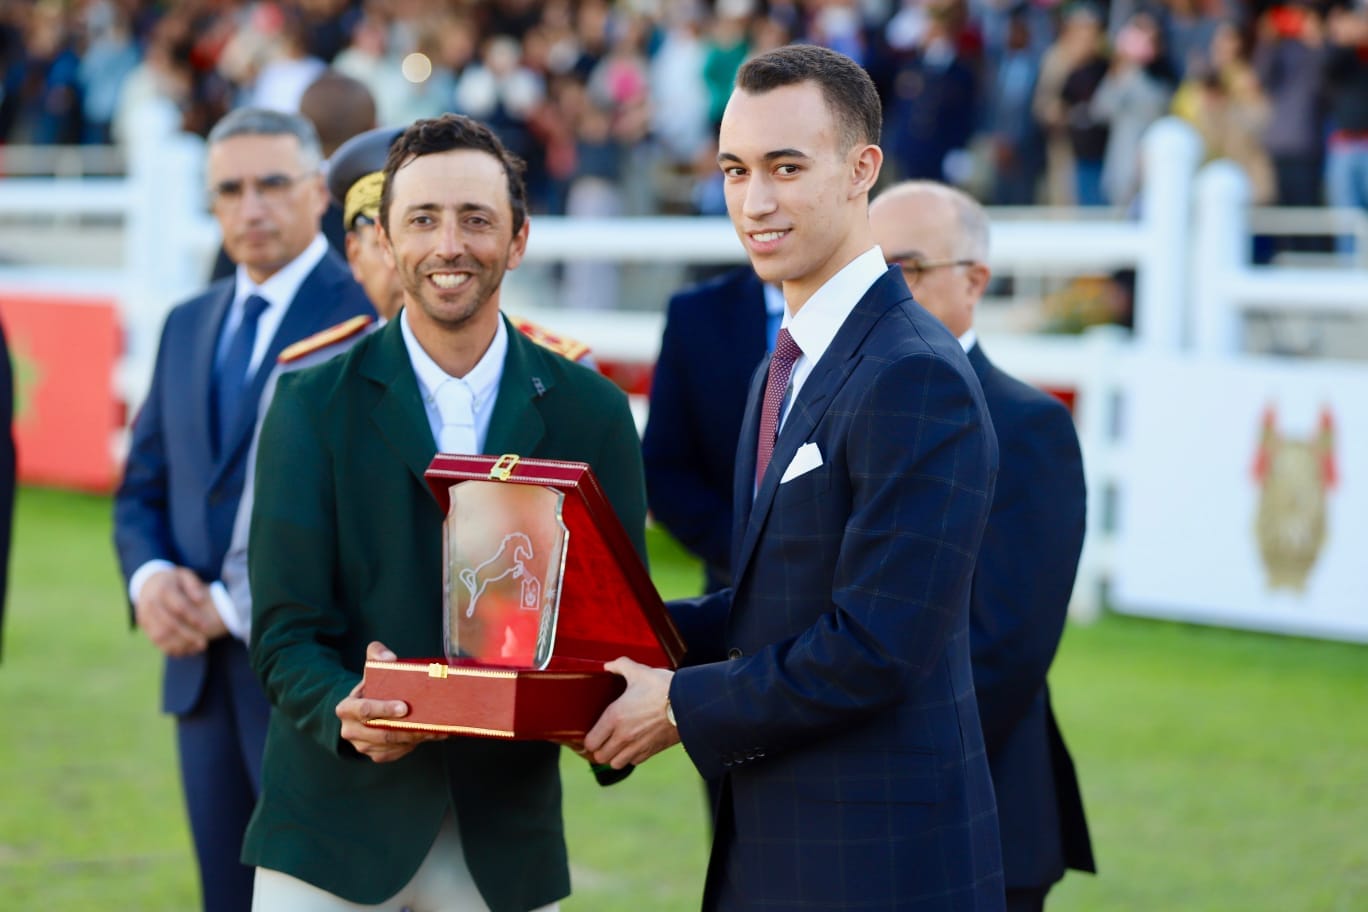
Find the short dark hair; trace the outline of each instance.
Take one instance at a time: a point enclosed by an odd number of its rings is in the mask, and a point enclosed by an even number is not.
[[[843,152],[858,144],[878,144],[882,123],[882,108],[875,85],[866,71],[848,56],[820,46],[792,43],[753,58],[741,66],[736,76],[735,88],[757,95],[777,88],[811,81],[819,87],[836,123]]]
[[[527,215],[526,189],[523,177],[525,166],[521,158],[508,150],[494,133],[484,124],[463,115],[447,113],[437,118],[417,120],[393,141],[384,168],[384,179],[379,215],[382,227],[388,232],[393,182],[398,170],[413,159],[431,154],[468,149],[486,153],[500,162],[506,174],[513,221],[513,234],[520,232]]]

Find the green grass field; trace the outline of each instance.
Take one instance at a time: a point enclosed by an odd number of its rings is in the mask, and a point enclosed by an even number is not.
[[[1339,912],[1368,909],[1368,648],[1257,635],[1108,616],[1091,627],[1070,626],[1052,675],[1056,709],[1079,769],[1102,874],[1095,878],[1072,874],[1052,895],[1052,910]],[[108,499],[26,488],[20,494],[12,564],[0,702],[7,707],[9,743],[0,750],[0,908],[64,912],[193,910],[197,901],[193,864],[177,786],[171,722],[157,713],[159,661],[150,644],[129,630],[110,543]],[[701,789],[683,753],[677,748],[649,762],[622,785],[601,791],[580,760],[568,755],[563,765],[575,895],[562,906],[568,912],[695,909],[708,848]],[[664,535],[651,536],[656,581],[666,597],[689,592],[697,570]]]

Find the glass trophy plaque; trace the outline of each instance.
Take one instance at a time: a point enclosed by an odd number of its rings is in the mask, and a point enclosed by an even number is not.
[[[563,517],[565,492],[541,485],[516,485],[493,481],[465,481],[448,488],[449,504],[444,530],[445,649],[448,663],[472,659],[484,665],[524,669],[544,669],[553,653],[569,532]]]

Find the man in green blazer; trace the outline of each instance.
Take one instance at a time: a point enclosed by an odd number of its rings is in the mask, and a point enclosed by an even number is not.
[[[521,259],[529,236],[521,165],[485,127],[465,117],[448,115],[415,123],[394,143],[386,165],[380,219],[385,245],[405,288],[402,315],[325,365],[283,376],[261,434],[249,552],[253,601],[252,660],[274,708],[266,749],[262,793],[245,840],[243,861],[257,866],[257,910],[340,909],[359,902],[384,908],[479,909],[507,912],[549,908],[570,892],[556,745],[540,742],[504,742],[366,727],[369,719],[403,717],[403,703],[367,699],[359,686],[366,658],[442,656],[442,516],[423,479],[434,452],[506,453],[589,462],[639,552],[644,556],[644,485],[638,438],[624,395],[605,378],[527,341],[498,311],[501,280]]]

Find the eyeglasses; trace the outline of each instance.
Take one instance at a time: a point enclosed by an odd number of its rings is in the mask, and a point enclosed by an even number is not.
[[[888,261],[889,266],[897,265],[902,271],[909,288],[915,285],[925,273],[944,267],[958,267],[974,265],[977,261],[972,259],[951,259],[926,261],[916,257],[894,258]]]
[[[232,208],[241,204],[246,195],[246,189],[249,184],[261,200],[269,205],[283,202],[288,196],[290,191],[298,182],[314,176],[317,172],[309,171],[292,176],[280,173],[273,173],[245,181],[241,179],[233,179],[222,181],[210,188],[210,197],[214,205]]]

